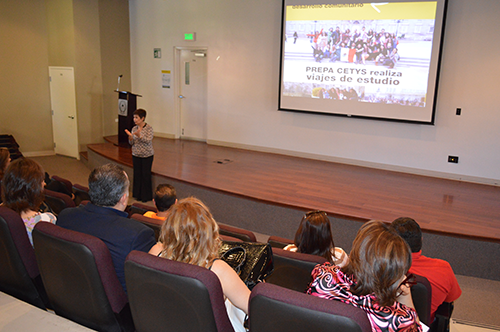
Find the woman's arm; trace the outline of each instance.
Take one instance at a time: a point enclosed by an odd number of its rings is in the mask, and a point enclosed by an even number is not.
[[[147,253],[154,255],[154,256],[158,256],[162,250],[163,248],[163,247],[162,243],[158,242],[149,250],[149,252]]]
[[[248,314],[248,303],[250,294],[250,290],[248,288],[239,277],[237,273],[225,262],[222,260],[215,260],[212,266],[211,270],[216,274],[220,281],[224,295],[237,307],[243,311]]]

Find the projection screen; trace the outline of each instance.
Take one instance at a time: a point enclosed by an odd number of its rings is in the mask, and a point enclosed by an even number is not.
[[[407,1],[403,0],[366,3],[332,0],[320,3],[316,0],[283,0],[283,9],[279,109],[286,111],[308,112],[325,114],[433,124],[435,111],[443,31],[447,0],[425,1]]]

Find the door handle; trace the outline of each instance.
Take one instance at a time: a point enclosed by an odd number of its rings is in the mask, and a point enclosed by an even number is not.
[[[73,116],[68,116],[68,118],[72,119],[76,118]]]

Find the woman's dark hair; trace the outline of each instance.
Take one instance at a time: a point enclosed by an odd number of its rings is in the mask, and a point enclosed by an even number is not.
[[[374,293],[380,306],[389,306],[393,305],[397,297],[401,279],[408,271],[412,262],[410,249],[407,243],[389,226],[380,221],[369,221],[360,228],[353,243],[352,249],[349,255],[350,259],[349,264],[342,269],[346,274],[350,274],[354,276],[356,283],[351,289],[354,294],[362,296]]]
[[[142,109],[138,109],[134,111],[133,115],[137,115],[141,118],[146,118],[146,114],[147,114],[146,110]]]
[[[2,182],[2,198],[5,206],[19,213],[30,210],[37,212],[44,199],[43,189],[44,173],[42,168],[36,161],[26,158],[19,158],[12,162],[6,169]]]
[[[295,236],[294,243],[298,252],[320,256],[325,258],[329,262],[333,263],[332,257],[335,247],[332,234],[330,222],[325,212],[321,211],[312,211],[307,213],[302,219]]]
[[[0,180],[2,180],[5,171],[8,163],[10,159],[10,154],[9,149],[4,147],[0,147]]]

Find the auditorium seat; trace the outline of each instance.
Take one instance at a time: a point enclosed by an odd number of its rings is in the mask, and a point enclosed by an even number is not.
[[[158,240],[162,225],[163,225],[164,221],[162,220],[157,219],[144,216],[142,214],[134,213],[130,218],[136,220],[149,227],[155,232],[155,240],[158,241]]]
[[[80,205],[82,201],[90,201],[90,197],[88,193],[89,192],[89,188],[85,186],[78,184],[74,183],[72,187],[72,191],[74,195],[74,201],[76,206]]]
[[[437,308],[434,321],[431,323],[431,309],[432,289],[428,279],[422,276],[416,275],[415,276],[417,284],[411,287],[412,299],[420,320],[429,327],[431,332],[449,332],[449,325],[453,309],[453,303],[445,302],[443,303]]]
[[[202,267],[157,257],[143,252],[133,251],[128,255],[125,265],[125,273],[129,299],[135,326],[138,332],[149,331],[167,331],[175,332],[184,331],[225,332],[234,331],[227,315],[222,288],[218,278],[212,271]]]
[[[430,327],[431,309],[432,290],[429,281],[424,276],[415,275],[416,284],[411,286],[411,290],[412,298],[414,305],[419,317],[420,321]]]
[[[72,187],[73,185],[70,180],[60,177],[56,175],[53,175],[51,178],[51,179],[59,182],[65,185],[66,188],[69,193],[72,193]]]
[[[50,306],[43,286],[35,256],[35,252],[29,240],[25,226],[20,216],[14,211],[6,207],[0,206],[0,260],[1,264],[0,275],[0,291],[1,291],[44,310]]]
[[[435,315],[435,319],[430,329],[431,332],[449,332],[451,326],[449,326],[454,307],[454,302],[443,302],[437,309]]]
[[[267,283],[259,283],[252,291],[249,303],[249,327],[251,332],[291,332],[314,331],[341,331],[372,332],[371,326],[366,313],[362,310],[351,305],[337,301],[323,299]]]
[[[73,200],[67,195],[57,192],[46,189],[44,189],[44,197],[45,195],[44,201],[48,206],[51,212],[57,216],[60,212],[66,208],[70,207],[74,207],[76,206]]]
[[[142,215],[147,212],[150,211],[157,213],[158,211],[156,207],[144,204],[138,202],[134,202],[133,204],[128,207],[127,212],[129,213],[129,217],[130,217],[134,214],[138,214]]]
[[[294,244],[294,241],[286,238],[275,236],[270,236],[267,241],[271,246],[271,247],[283,249],[285,247],[290,244]]]
[[[223,224],[218,223],[219,228],[219,232],[221,235],[225,235],[241,239],[242,241],[249,242],[258,242],[254,233],[245,229]]]
[[[278,248],[272,248],[274,263],[274,271],[266,280],[266,282],[290,289],[300,292],[305,292],[307,289],[311,280],[311,273],[314,267],[318,264],[322,264],[326,262],[325,258],[318,256],[288,251]]]
[[[40,222],[35,225],[33,236],[36,257],[42,278],[50,301],[56,314],[76,322],[89,328],[101,331],[134,331],[133,324],[127,297],[119,281],[114,268],[110,253],[104,242],[93,236],[78,232],[65,229],[47,222]]]

